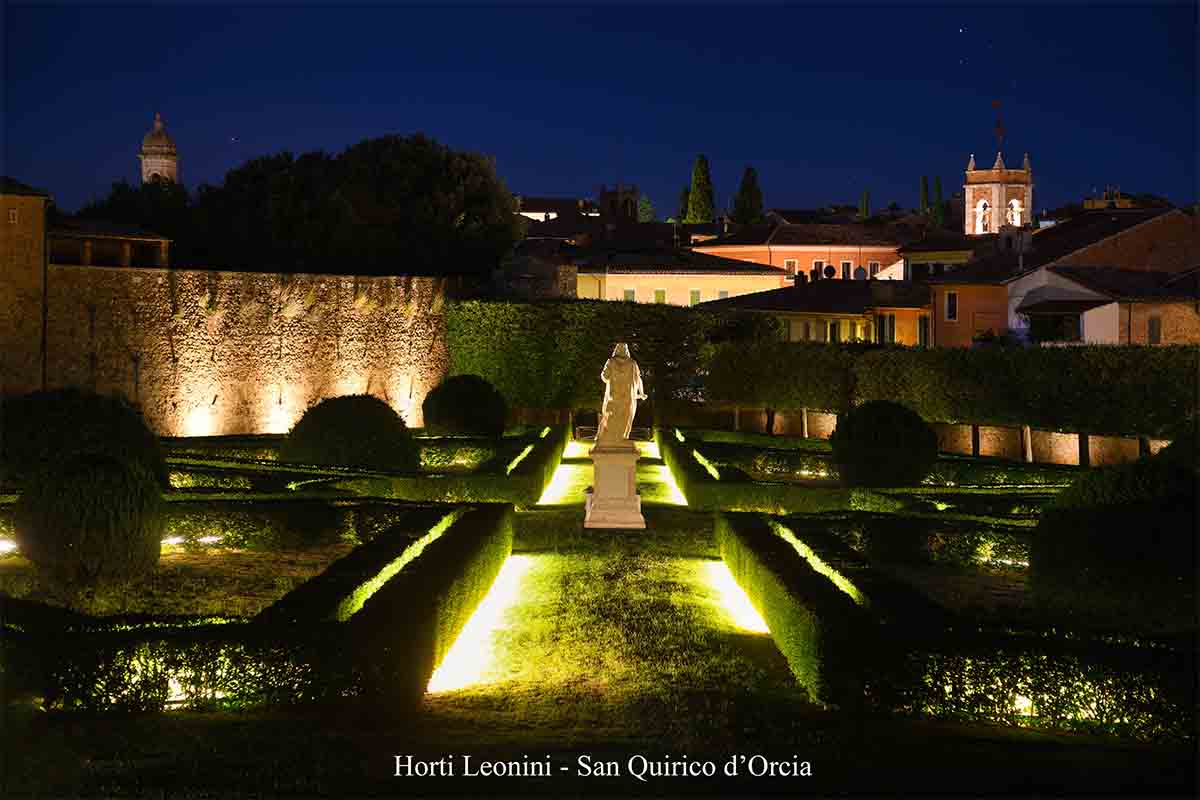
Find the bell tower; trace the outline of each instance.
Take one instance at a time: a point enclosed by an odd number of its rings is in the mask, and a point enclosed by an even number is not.
[[[978,169],[972,153],[965,172],[964,195],[964,235],[984,235],[997,233],[1002,226],[1028,227],[1032,220],[1032,194],[1033,186],[1031,165],[1029,155],[1025,154],[1022,167],[1018,169],[1010,169],[1005,165],[1002,154],[998,152],[991,168]]]
[[[160,114],[156,112],[152,129],[144,136],[139,157],[141,164],[141,175],[143,183],[160,180],[178,181],[178,157],[175,144],[167,133]]]

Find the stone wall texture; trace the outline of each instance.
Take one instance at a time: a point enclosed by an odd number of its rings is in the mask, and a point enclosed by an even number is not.
[[[139,406],[151,427],[161,435],[208,435],[286,432],[310,405],[326,397],[364,393],[384,399],[414,427],[422,425],[421,407],[425,394],[444,378],[448,362],[444,326],[445,285],[437,278],[301,275],[218,271],[62,266],[49,266],[47,317],[47,386],[75,385],[123,395]]]
[[[41,341],[42,283],[45,266],[45,198],[31,196],[0,194],[0,251],[3,255],[0,265],[0,390],[17,393],[39,388],[41,379]]]

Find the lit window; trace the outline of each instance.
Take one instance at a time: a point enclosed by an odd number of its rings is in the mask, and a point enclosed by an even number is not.
[[[636,301],[636,289],[626,288],[628,289],[624,289],[623,297],[625,301],[634,302]]]
[[[718,290],[718,299],[725,299],[729,297],[729,292],[726,290]]]
[[[654,302],[657,303],[662,304],[666,303],[666,297],[667,293],[665,289],[654,289]]]
[[[1017,199],[1013,199],[1008,203],[1007,220],[1010,225],[1019,227],[1022,223],[1022,214],[1023,210],[1021,202]]]
[[[944,317],[946,321],[957,321],[957,292],[951,291],[947,291],[945,297],[945,313]]]
[[[851,280],[852,261],[841,261],[841,276],[843,280]]]
[[[1162,321],[1160,316],[1151,316],[1148,320],[1148,335],[1147,339],[1149,344],[1154,345],[1161,344],[1162,336]]]
[[[985,200],[980,200],[975,209],[976,219],[975,230],[976,234],[986,234],[990,232],[991,228],[990,216],[991,210],[990,204]]]
[[[872,278],[876,277],[880,269],[880,263],[873,261],[869,263],[869,276]]]
[[[785,269],[790,275],[794,275],[797,270],[797,259],[786,259],[784,262]]]
[[[814,281],[820,279],[824,274],[824,262],[821,260],[814,260],[811,272],[812,278]]]
[[[17,224],[18,220],[18,213],[17,209],[8,209],[8,220],[9,224]]]
[[[689,295],[689,301],[690,305],[695,306],[701,302],[701,289],[691,289]]]

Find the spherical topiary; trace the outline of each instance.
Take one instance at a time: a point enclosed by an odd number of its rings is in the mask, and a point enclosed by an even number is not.
[[[903,486],[919,484],[929,473],[937,460],[938,446],[936,433],[919,415],[902,405],[888,401],[871,401],[839,415],[836,428],[830,438],[834,459],[843,483],[849,486]]]
[[[0,412],[4,433],[0,440],[0,458],[4,466],[5,480],[21,485],[30,477],[51,468],[55,462],[81,455],[105,455],[119,460],[141,464],[165,490],[169,485],[165,458],[159,439],[147,426],[139,413],[120,398],[71,388],[36,392],[5,398]]]
[[[280,448],[280,461],[319,465],[352,467],[395,472],[417,472],[420,464],[419,451],[401,417],[384,401],[369,395],[352,395],[326,399],[309,408],[289,433]]]
[[[507,403],[503,395],[484,379],[475,375],[459,375],[447,379],[427,395],[422,406],[426,428],[438,432],[484,436],[499,436],[503,434],[507,415]]]
[[[159,559],[164,525],[163,499],[159,484],[142,465],[101,455],[88,454],[63,460],[28,480],[17,502],[14,522],[16,541],[24,557],[67,582],[91,582],[135,577],[152,569]]]

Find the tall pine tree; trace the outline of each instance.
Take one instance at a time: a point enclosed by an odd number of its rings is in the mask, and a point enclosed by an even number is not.
[[[920,188],[920,214],[927,214],[929,211],[929,193],[928,176],[922,176]]]
[[[763,221],[763,195],[759,185],[756,170],[748,165],[745,169],[737,194],[734,199],[732,214],[733,221],[743,225],[756,224]]]
[[[864,190],[859,204],[858,217],[861,220],[869,219],[870,215],[869,190]]]
[[[708,160],[704,155],[700,153],[697,157],[693,170],[692,182],[689,194],[688,211],[684,223],[712,223],[715,218],[715,205],[714,194]]]

